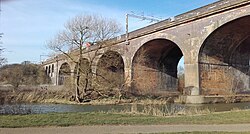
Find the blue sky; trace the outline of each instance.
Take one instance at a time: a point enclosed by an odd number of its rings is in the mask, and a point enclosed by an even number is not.
[[[154,16],[160,18],[165,19],[214,2],[218,0],[2,0],[2,9],[0,21],[0,33],[5,33],[1,39],[2,45],[5,49],[3,56],[7,58],[9,64],[16,63],[20,63],[23,61],[29,61],[39,63],[41,55],[48,55],[51,51],[45,47],[47,41],[51,39],[58,31],[62,30],[66,21],[75,16],[83,13],[94,14],[98,14],[109,18],[116,19],[122,26],[125,32],[125,14],[133,12],[137,14],[143,14],[146,16]],[[133,18],[129,18],[129,30],[131,31],[142,27],[153,23],[147,21],[143,21]],[[42,60],[47,57],[42,56]]]

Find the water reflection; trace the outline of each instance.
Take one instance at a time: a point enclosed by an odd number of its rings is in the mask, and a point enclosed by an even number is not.
[[[28,114],[32,113],[33,114],[42,113],[63,112],[97,112],[104,111],[102,112],[115,111],[124,111],[133,109],[131,104],[115,105],[79,105],[59,104],[17,104],[19,105],[11,104],[5,105],[0,105],[0,114]],[[212,111],[218,112],[225,111],[229,111],[233,109],[250,109],[250,102],[245,102],[247,103],[243,103],[219,104],[174,104],[160,105],[156,105],[153,107],[157,107],[162,110],[166,111],[179,110],[183,109],[196,108],[201,110],[204,109],[208,109]],[[136,107],[138,111],[143,111],[141,110],[145,109],[145,105],[137,104]]]

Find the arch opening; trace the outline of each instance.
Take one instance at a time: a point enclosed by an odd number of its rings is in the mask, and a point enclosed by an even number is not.
[[[143,44],[143,46],[142,47],[138,49],[133,59],[133,70],[132,77],[133,81],[132,84],[133,92],[136,94],[143,94],[141,95],[148,94],[162,95],[165,93],[174,92],[178,92],[178,77],[177,73],[178,71],[177,67],[179,62],[183,55],[181,50],[180,49],[175,43],[169,40],[165,39],[155,39]]]
[[[204,42],[200,50],[199,57],[200,80],[200,84],[201,90],[203,95],[224,95],[241,93],[250,92],[249,66],[250,56],[250,16],[244,16],[246,17],[239,18],[223,25],[210,34]]]
[[[182,94],[184,94],[185,82],[185,75],[184,60],[184,56],[182,56],[179,61],[177,67],[177,71],[178,85],[178,91]]]
[[[69,83],[70,83],[70,77],[71,73],[70,66],[68,63],[63,63],[60,68],[59,71],[58,85],[65,85]]]
[[[100,87],[98,87],[107,90],[109,90],[115,88],[123,88],[120,86],[124,85],[124,79],[125,81],[124,74],[124,64],[123,59],[119,53],[114,51],[108,51],[104,53],[100,58],[97,65],[97,82]]]

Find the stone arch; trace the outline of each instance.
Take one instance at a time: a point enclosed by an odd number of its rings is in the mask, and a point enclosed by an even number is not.
[[[131,56],[133,61],[133,58],[135,55],[137,51],[140,48],[146,43],[152,40],[157,39],[163,39],[170,40],[176,44],[184,54],[185,50],[181,45],[180,45],[182,41],[178,38],[175,37],[177,36],[167,33],[158,33],[154,35],[150,35],[149,37],[146,37],[139,42],[141,43],[134,48],[136,50]]]
[[[61,64],[59,69],[59,73],[57,74],[59,74],[58,79],[58,85],[64,85],[68,83],[70,83],[71,70],[70,65],[66,62],[65,62]]]
[[[221,95],[228,94],[232,94],[245,92],[249,92],[250,84],[249,74],[250,48],[250,16],[241,17],[234,20],[228,22],[214,30],[204,41],[200,49],[198,58],[199,62],[199,71],[200,85],[202,94],[206,95],[223,94]]]
[[[118,52],[110,50],[109,50],[105,52],[104,53],[99,59],[97,63],[96,76],[97,82],[101,89],[102,88],[110,89],[115,88],[122,88],[122,87],[124,84],[124,62],[122,57]]]
[[[177,92],[178,85],[177,74],[177,66],[183,54],[180,48],[177,44],[170,40],[163,38],[155,38],[151,40],[142,44],[140,48],[136,52],[133,58],[132,63],[132,91],[137,94],[160,94],[172,92]]]
[[[233,10],[218,17],[212,18],[210,21],[211,24],[208,26],[204,27],[204,30],[206,34],[202,38],[201,43],[204,44],[205,40],[215,31],[219,28],[226,24],[238,19],[248,16],[249,16],[250,12],[250,10],[246,10],[248,9],[245,10],[240,12],[236,12]]]

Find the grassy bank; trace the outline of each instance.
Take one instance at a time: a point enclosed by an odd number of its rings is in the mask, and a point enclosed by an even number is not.
[[[101,113],[56,113],[44,114],[22,115],[0,115],[0,127],[35,127],[40,126],[38,127],[45,126],[62,126],[85,125],[119,125],[123,124],[130,125],[139,125],[162,124],[233,124],[246,123],[250,123],[250,111],[233,111],[235,112],[215,113],[205,115],[187,116],[166,117],[152,116],[148,115],[128,114]]]
[[[169,102],[169,101],[173,101],[173,97],[163,97],[158,98],[142,97],[138,97],[132,96],[128,98],[124,98],[120,100],[120,98],[114,96],[106,97],[93,98],[90,102],[81,103],[77,103],[74,99],[74,90],[67,89],[62,86],[22,86],[18,88],[20,89],[14,90],[8,86],[4,87],[0,85],[0,104],[6,104],[27,103],[51,103],[72,104],[83,104],[99,105],[127,103],[148,104],[165,104]]]
[[[65,89],[61,86],[55,87],[57,86],[22,86],[20,87],[16,90],[14,90],[10,87],[9,86],[2,88],[4,86],[0,86],[0,93],[1,91],[0,98],[0,104],[7,104],[26,103],[62,103],[67,104],[74,103],[74,101],[70,101],[71,98],[72,100],[73,91]]]

